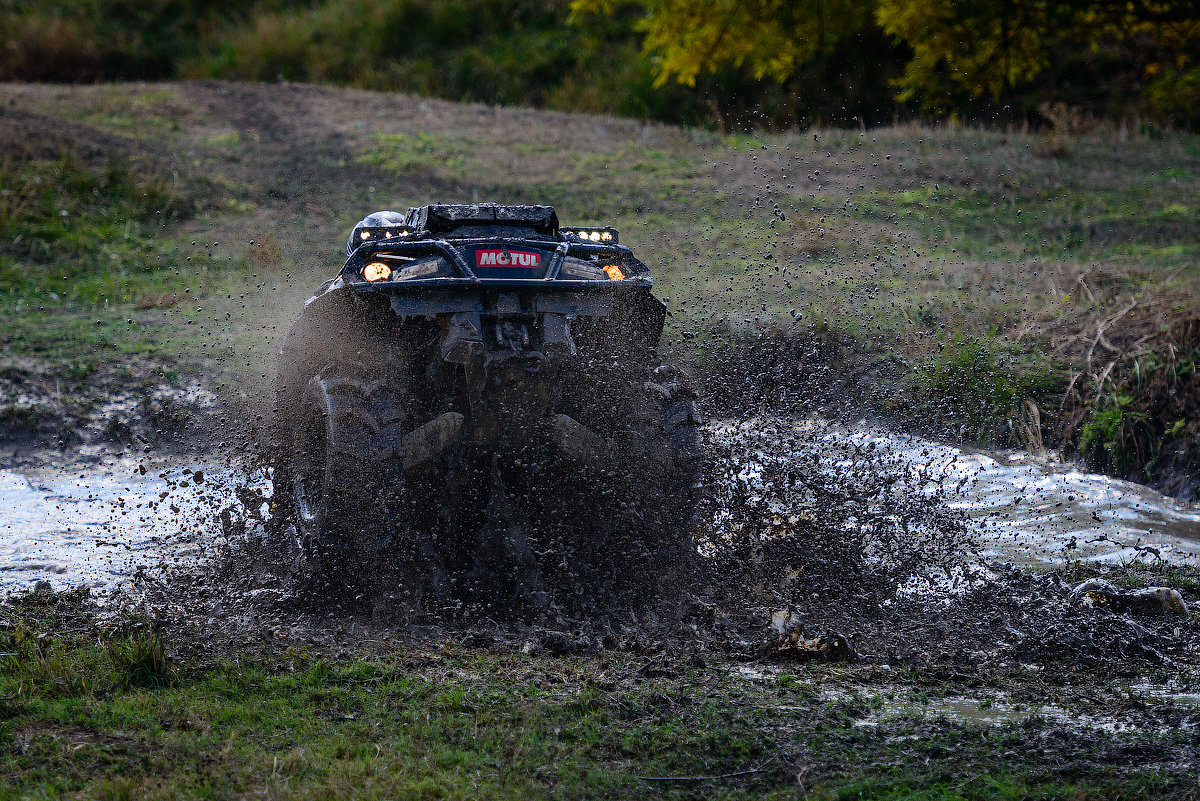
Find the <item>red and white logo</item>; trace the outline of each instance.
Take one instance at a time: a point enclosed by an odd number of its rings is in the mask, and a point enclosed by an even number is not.
[[[537,252],[516,251],[508,250],[489,250],[481,249],[476,251],[475,258],[477,268],[518,268],[535,269],[542,267],[542,254]]]

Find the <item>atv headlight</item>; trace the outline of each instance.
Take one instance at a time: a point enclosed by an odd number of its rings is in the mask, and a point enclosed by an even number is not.
[[[404,227],[396,228],[372,227],[361,227],[355,229],[358,237],[361,241],[385,239],[404,236],[409,233],[412,233],[410,229]]]
[[[574,260],[565,260],[560,271],[560,277],[584,280],[604,280],[608,277],[604,269],[596,264]]]
[[[566,235],[578,238],[586,242],[590,242],[609,245],[616,245],[619,241],[619,235],[615,228],[607,227],[561,227],[560,232]]]
[[[433,275],[439,272],[441,261],[437,259],[416,261],[405,259],[403,265],[390,265],[382,261],[369,262],[363,269],[363,278],[369,282],[394,281],[409,280]]]
[[[571,259],[565,260],[560,271],[560,277],[587,280],[623,280],[625,276],[621,269],[616,265],[606,265]]]
[[[392,276],[392,270],[390,266],[382,262],[377,261],[369,263],[364,267],[363,276],[368,282],[375,282],[387,280]]]
[[[433,260],[420,261],[407,265],[395,273],[394,280],[408,280],[427,276],[439,273],[441,262],[438,258]]]

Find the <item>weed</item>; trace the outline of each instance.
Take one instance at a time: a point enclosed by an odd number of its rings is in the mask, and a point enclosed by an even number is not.
[[[1014,434],[1004,429],[1005,421],[1017,415],[1025,399],[1037,401],[1051,396],[1058,384],[1057,374],[1048,361],[1017,353],[1001,345],[994,331],[986,337],[967,337],[958,333],[935,355],[908,378],[908,390],[915,403],[913,413],[947,431],[956,431],[959,437],[974,442],[1009,442]]]
[[[1046,158],[1064,160],[1072,158],[1074,154],[1074,150],[1067,138],[1059,134],[1052,134],[1043,137],[1035,146],[1033,150],[1034,154],[1040,158]]]
[[[182,403],[172,394],[160,391],[146,391],[139,400],[139,405],[145,418],[149,423],[155,435],[161,438],[168,438],[176,435],[185,429],[194,412],[186,403]]]
[[[105,422],[103,431],[106,437],[115,442],[126,444],[131,443],[133,438],[133,430],[129,423],[114,412]]]
[[[154,628],[146,625],[126,626],[123,631],[111,637],[105,644],[105,651],[125,686],[155,688],[168,686],[173,680],[174,674],[168,658],[164,641]]]
[[[1143,468],[1149,467],[1149,462],[1138,457],[1146,455],[1140,453],[1139,434],[1145,430],[1148,419],[1145,414],[1132,409],[1134,398],[1130,395],[1113,393],[1109,395],[1093,410],[1090,418],[1080,430],[1079,447],[1089,464],[1099,469],[1113,471],[1119,474],[1126,474],[1140,461]]]

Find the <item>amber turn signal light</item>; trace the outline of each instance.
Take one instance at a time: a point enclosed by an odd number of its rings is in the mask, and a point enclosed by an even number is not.
[[[618,266],[614,265],[607,265],[603,267],[603,269],[610,279],[615,281],[618,280],[623,280],[625,276]]]

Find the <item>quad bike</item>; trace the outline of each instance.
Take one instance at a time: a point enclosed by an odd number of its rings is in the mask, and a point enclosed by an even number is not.
[[[610,228],[560,228],[553,207],[486,204],[428,206],[370,215],[354,228],[341,273],[321,286],[277,348],[274,482],[277,516],[295,523],[306,577],[312,586],[338,593],[365,591],[378,574],[399,575],[398,585],[421,600],[505,598],[529,605],[645,592],[694,552],[688,536],[696,499],[698,431],[695,397],[681,372],[661,362],[656,351],[667,312],[651,293],[651,274]]]

